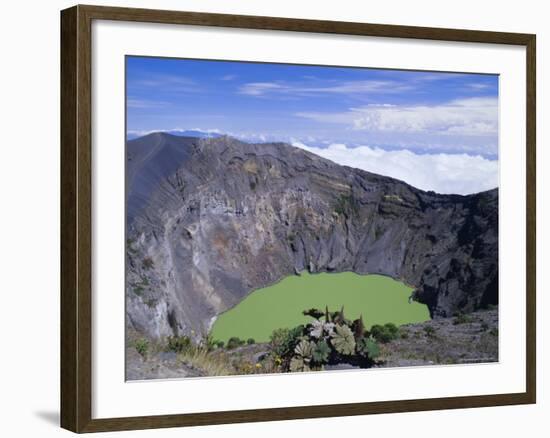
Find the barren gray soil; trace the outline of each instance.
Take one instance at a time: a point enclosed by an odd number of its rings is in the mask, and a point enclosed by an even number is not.
[[[382,353],[377,366],[382,367],[393,367],[444,364],[479,363],[498,361],[498,310],[480,311],[458,317],[436,319],[423,323],[400,326],[401,338],[381,346]]]

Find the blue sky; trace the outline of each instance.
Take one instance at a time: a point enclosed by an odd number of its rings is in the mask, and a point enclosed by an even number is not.
[[[332,149],[345,147],[345,157],[352,157],[362,152],[392,153],[395,161],[400,153],[402,161],[408,152],[416,159],[421,155],[443,156],[445,163],[478,157],[484,166],[490,161],[495,169],[498,153],[498,76],[490,75],[351,68],[139,57],[127,57],[127,130],[135,135],[153,131],[198,129],[228,134],[250,141],[285,141],[327,156]],[[494,186],[496,173],[484,183],[470,189],[457,187],[456,192]],[[373,156],[367,153],[368,162],[374,162]],[[463,175],[464,180],[474,175]],[[477,178],[482,180],[484,170]]]

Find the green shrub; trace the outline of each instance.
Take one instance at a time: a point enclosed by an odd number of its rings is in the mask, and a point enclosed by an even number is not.
[[[246,342],[237,337],[231,337],[228,341],[226,347],[228,349],[233,349],[243,345]]]
[[[255,344],[255,340],[252,338],[248,338],[246,342],[249,345]]]
[[[436,330],[435,329],[433,326],[424,326],[423,329],[427,337],[435,337]]]
[[[380,340],[381,335],[384,331],[384,327],[383,326],[378,324],[374,324],[370,329],[370,334],[378,340]]]
[[[304,327],[301,325],[291,329],[286,328],[278,329],[274,330],[270,338],[272,350],[277,356],[283,357],[291,355],[299,341],[299,337],[303,334]]]
[[[190,338],[186,336],[170,336],[167,340],[166,350],[173,351],[179,353],[186,351],[192,346],[192,342]]]
[[[457,313],[453,322],[454,325],[464,324],[473,322],[473,318],[469,315],[467,315],[462,313]]]
[[[348,216],[353,215],[357,216],[359,213],[359,203],[352,194],[348,195],[342,195],[338,198],[334,207],[334,212],[339,215],[343,215]]]
[[[144,358],[146,358],[149,346],[149,343],[147,339],[143,338],[140,338],[134,341],[134,347],[139,354]]]
[[[215,349],[216,347],[216,341],[211,334],[206,334],[208,335],[203,335],[201,340],[200,345],[204,348],[209,352]]]
[[[216,341],[215,343],[217,348],[221,349],[224,348],[225,343],[223,342],[225,341]]]
[[[395,324],[391,323],[387,323],[383,326],[378,324],[373,325],[370,330],[370,334],[374,337],[376,341],[383,343],[388,343],[398,338],[399,336],[399,329]]]

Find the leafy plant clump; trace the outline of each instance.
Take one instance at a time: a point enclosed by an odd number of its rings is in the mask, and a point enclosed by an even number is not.
[[[347,195],[341,195],[337,200],[334,208],[334,212],[338,215],[350,216],[352,215],[357,216],[359,213],[359,204],[353,194]]]
[[[473,322],[473,318],[469,315],[461,313],[459,313],[455,315],[455,320],[454,318],[453,324],[456,325],[471,323]]]
[[[400,336],[398,327],[392,323],[387,323],[383,325],[374,324],[371,328],[370,333],[378,342],[383,343],[388,343],[396,339]]]
[[[226,345],[226,348],[229,349],[234,349],[241,346],[245,344],[245,341],[237,337],[231,337],[228,341]]]
[[[425,326],[423,329],[426,336],[430,338],[431,338],[435,337],[436,333],[436,331],[434,327],[430,326]]]
[[[362,317],[352,321],[345,318],[344,309],[332,313],[326,307],[325,311],[314,309],[306,309],[303,313],[315,319],[311,323],[290,329],[279,329],[274,331],[271,337],[271,349],[276,361],[283,372],[300,372],[314,370],[322,370],[327,365],[335,365],[341,363],[346,363],[365,368],[373,365],[376,358],[380,353],[378,342],[364,327]]]
[[[272,352],[278,357],[282,358],[291,355],[299,341],[299,339],[302,334],[304,327],[300,325],[292,329],[284,328],[274,330],[270,338]]]
[[[167,339],[166,350],[171,351],[178,353],[185,351],[190,348],[193,344],[190,338],[186,336],[169,336]]]
[[[149,347],[149,343],[147,339],[143,338],[139,338],[134,341],[134,347],[139,354],[145,359],[146,359]]]

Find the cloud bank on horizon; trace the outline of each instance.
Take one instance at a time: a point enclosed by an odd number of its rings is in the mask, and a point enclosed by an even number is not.
[[[340,164],[391,177],[404,181],[417,188],[427,191],[431,190],[438,193],[466,195],[492,189],[498,186],[498,161],[486,159],[480,156],[473,156],[466,154],[416,154],[408,150],[397,150],[391,151],[365,146],[350,148],[343,144],[333,144],[325,148],[311,147],[299,142],[291,143],[296,146]]]
[[[419,188],[444,193],[468,194],[498,187],[498,76],[494,75],[312,66],[136,57],[128,57],[126,63],[127,125],[128,135],[156,131],[173,131],[179,127],[201,126],[205,132],[225,133],[247,141],[286,141],[336,162],[399,179]]]

